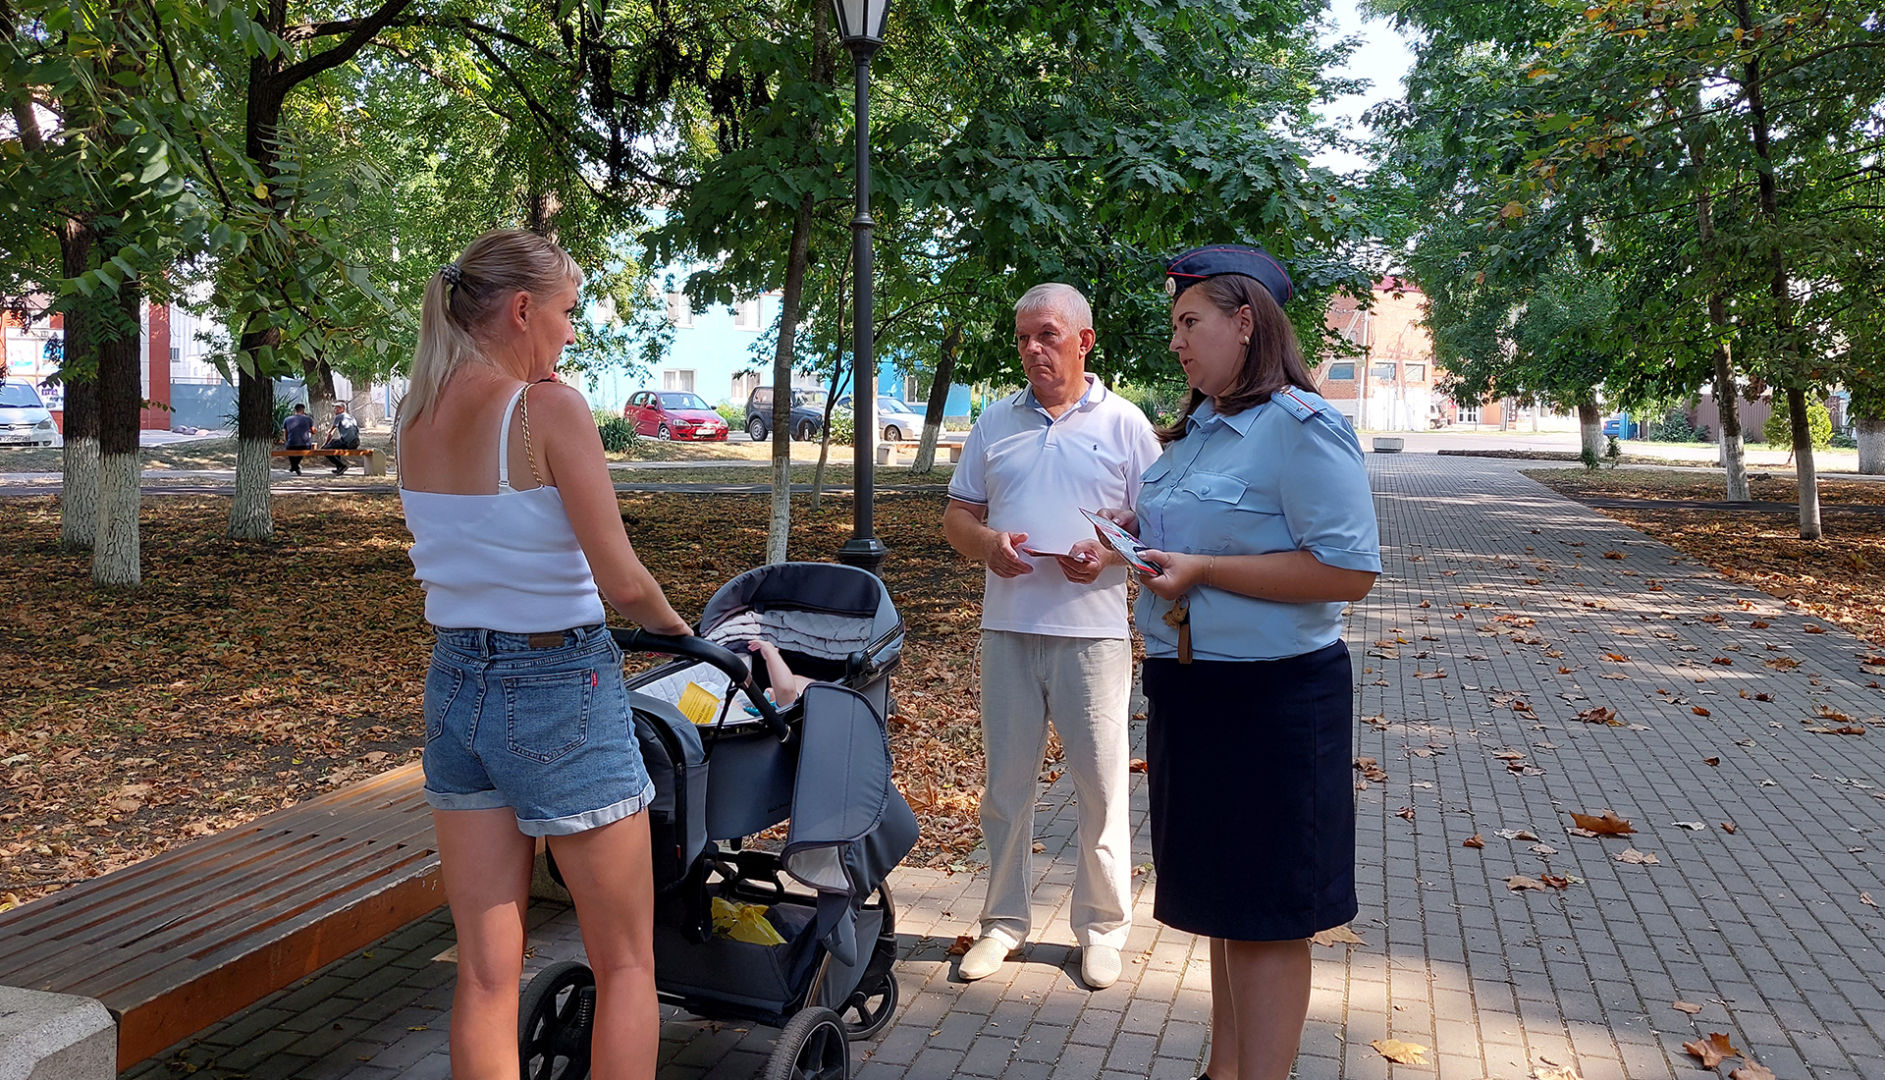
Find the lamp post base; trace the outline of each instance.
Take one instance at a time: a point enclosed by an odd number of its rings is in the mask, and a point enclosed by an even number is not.
[[[862,568],[874,574],[878,572],[888,553],[887,547],[875,536],[865,537],[853,536],[842,545],[837,554],[838,561],[843,564]]]

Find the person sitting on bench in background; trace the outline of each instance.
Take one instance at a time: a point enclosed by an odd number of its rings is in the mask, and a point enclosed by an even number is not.
[[[360,433],[359,424],[347,412],[344,403],[336,402],[334,406],[334,415],[329,437],[322,449],[340,448],[354,450],[360,447]],[[333,466],[334,475],[344,474],[348,467],[344,459],[338,456],[330,455],[326,458]]]
[[[296,403],[293,408],[293,413],[284,420],[285,450],[312,450],[315,446],[313,436],[314,418],[308,414],[306,403]],[[298,456],[288,456],[288,469],[292,474],[301,475],[301,466],[302,458]]]

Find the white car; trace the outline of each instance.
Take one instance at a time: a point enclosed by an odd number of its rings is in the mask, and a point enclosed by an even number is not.
[[[879,424],[883,439],[890,441],[912,440],[920,436],[924,420],[923,414],[914,410],[906,403],[894,397],[879,394],[876,398],[876,414],[874,418]],[[837,407],[848,411],[853,403],[849,394],[837,401]]]
[[[51,447],[62,447],[62,437],[57,425],[31,382],[22,380],[9,380],[0,384],[0,446]]]

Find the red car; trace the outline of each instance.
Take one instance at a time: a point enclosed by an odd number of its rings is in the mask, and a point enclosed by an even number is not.
[[[696,394],[689,392],[663,391],[641,391],[629,397],[622,414],[634,427],[637,435],[676,440],[723,441],[727,438],[728,428],[724,418]]]

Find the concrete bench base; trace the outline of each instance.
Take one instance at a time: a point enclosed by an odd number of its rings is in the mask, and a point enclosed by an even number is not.
[[[1393,437],[1377,436],[1372,438],[1372,447],[1375,453],[1394,453],[1401,452],[1404,447],[1404,437]]]
[[[117,1028],[105,1006],[91,998],[0,986],[0,1080],[113,1080],[116,1076]]]
[[[876,461],[878,465],[887,466],[901,464],[913,459],[920,444],[916,442],[899,441],[878,443],[876,447]],[[947,462],[958,463],[961,459],[962,443],[939,443],[936,448],[937,459],[941,460],[946,455]]]

